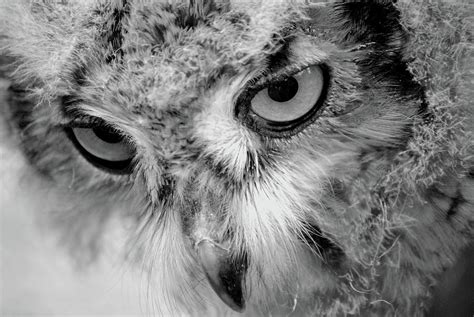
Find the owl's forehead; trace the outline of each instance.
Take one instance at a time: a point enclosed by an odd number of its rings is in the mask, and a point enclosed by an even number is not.
[[[102,16],[105,20],[105,28],[101,36],[116,49],[133,52],[140,48],[147,50],[151,49],[154,56],[165,58],[174,57],[175,60],[182,56],[168,56],[159,52],[176,53],[172,50],[166,52],[165,48],[174,48],[186,56],[190,52],[201,49],[220,57],[227,57],[226,61],[241,60],[254,54],[261,52],[263,47],[272,46],[281,31],[289,22],[296,12],[297,5],[281,1],[221,1],[187,0],[185,1],[139,1],[133,2],[123,1],[105,6]],[[184,52],[178,48],[188,48]],[[201,60],[206,56],[200,56]]]
[[[172,1],[114,1],[97,4],[90,22],[95,33],[93,40],[102,44],[93,55],[95,59],[90,65],[87,76],[93,87],[105,87],[111,97],[123,94],[130,96],[137,94],[137,89],[141,90],[139,96],[140,100],[133,100],[133,105],[145,105],[159,109],[163,104],[187,102],[198,94],[199,89],[211,85],[217,78],[250,72],[263,65],[266,58],[281,46],[283,36],[297,12],[297,5],[281,1]]]

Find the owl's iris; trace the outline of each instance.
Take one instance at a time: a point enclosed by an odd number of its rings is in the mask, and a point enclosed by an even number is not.
[[[66,129],[67,134],[82,156],[93,165],[110,173],[119,174],[126,174],[130,173],[132,160],[135,155],[135,149],[124,136],[121,132],[110,126],[104,123],[100,123],[89,127],[71,127]]]

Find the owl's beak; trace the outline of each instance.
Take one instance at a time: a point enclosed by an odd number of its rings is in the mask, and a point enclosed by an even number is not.
[[[245,259],[238,259],[231,257],[230,251],[222,247],[217,243],[211,240],[204,239],[196,243],[195,247],[200,261],[207,278],[212,288],[225,304],[226,304],[232,309],[238,312],[243,312],[245,308],[244,289],[243,285],[247,266]]]

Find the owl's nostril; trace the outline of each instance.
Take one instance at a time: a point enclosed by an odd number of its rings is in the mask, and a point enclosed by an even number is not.
[[[245,308],[244,289],[243,285],[248,262],[243,258],[234,258],[229,251],[213,241],[209,240],[201,240],[196,245],[196,250],[197,254],[210,285],[223,302],[232,309],[238,312],[243,312]]]

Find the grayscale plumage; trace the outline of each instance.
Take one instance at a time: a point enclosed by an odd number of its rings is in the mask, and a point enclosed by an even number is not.
[[[9,126],[9,138],[29,162],[24,172],[24,181],[48,194],[48,209],[42,222],[79,263],[89,263],[101,256],[106,243],[101,240],[112,220],[124,224],[126,263],[143,268],[154,291],[152,295],[157,315],[221,316],[227,314],[317,316],[422,316],[430,309],[438,281],[473,241],[474,207],[472,11],[468,4],[416,1],[198,1],[113,0],[109,1],[45,1],[1,2],[1,43],[5,73],[11,82],[1,114]]]

